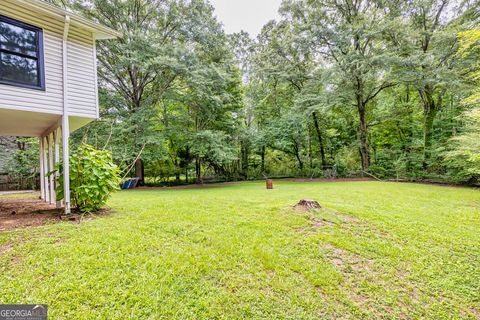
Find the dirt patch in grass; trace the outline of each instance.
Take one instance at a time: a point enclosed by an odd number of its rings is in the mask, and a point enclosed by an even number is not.
[[[340,213],[340,212],[327,208],[323,208],[311,210],[308,210],[302,207],[294,206],[293,208],[295,212],[306,214],[310,224],[305,227],[298,228],[296,232],[314,232],[323,227],[330,227],[335,225],[350,224],[356,224],[359,220],[358,218]]]
[[[471,307],[466,309],[461,309],[460,312],[462,316],[463,317],[472,317],[475,319],[480,319],[480,309],[474,308],[475,307]]]
[[[0,199],[0,231],[14,229],[24,227],[38,226],[43,225],[52,221],[59,220],[62,210],[60,209],[56,209],[54,205],[48,204],[38,199],[32,198],[12,198]]]
[[[364,258],[354,253],[344,251],[346,250],[341,249],[329,244],[324,246],[327,251],[327,258],[344,273],[353,273],[364,272],[369,275],[375,278],[374,271],[373,260]]]
[[[325,244],[321,246],[326,252],[326,258],[342,275],[342,286],[348,288],[346,298],[362,310],[366,310],[373,314],[382,314],[386,313],[391,314],[393,309],[402,310],[409,314],[415,310],[414,305],[418,303],[420,293],[417,287],[412,283],[404,281],[402,287],[393,281],[387,280],[384,276],[385,270],[372,259],[367,258],[356,253],[342,249],[330,244]],[[395,302],[387,303],[379,301],[375,295],[371,295],[365,288],[366,283],[371,286],[387,289],[391,291],[395,291],[398,295]],[[400,312],[397,316],[401,319],[407,319],[408,317]]]
[[[12,245],[7,243],[8,244],[0,245],[0,255],[3,254],[4,254],[10,251],[13,247]]]
[[[342,285],[350,288],[346,298],[362,310],[368,310],[375,313],[379,311],[378,308],[381,307],[385,308],[387,306],[377,306],[373,298],[367,295],[359,286],[357,279],[363,279],[361,280],[372,284],[384,286],[385,284],[380,278],[377,269],[375,271],[374,262],[359,255],[342,249],[329,244],[327,244],[322,247],[327,251],[326,255],[327,259],[331,262],[342,275],[343,280]]]
[[[49,204],[33,196],[26,198],[8,198],[0,199],[0,232],[20,228],[41,226],[46,224],[64,221],[68,221],[72,223],[79,223],[84,217],[83,215],[79,214],[64,215],[64,211],[63,208],[58,208],[54,205]],[[94,215],[103,215],[109,212],[109,209],[103,209]],[[92,215],[87,216],[92,218]]]
[[[312,215],[309,219],[309,225],[304,227],[296,228],[295,231],[299,233],[304,233],[308,234],[314,232],[323,227],[333,226],[335,224],[329,220],[318,218]]]
[[[480,200],[478,201],[473,200],[471,201],[466,202],[466,207],[479,208],[480,208]]]

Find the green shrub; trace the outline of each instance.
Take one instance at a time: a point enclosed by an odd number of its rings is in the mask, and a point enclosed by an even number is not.
[[[108,199],[113,192],[119,189],[120,179],[119,175],[120,171],[117,166],[113,163],[111,152],[98,150],[93,147],[84,143],[74,152],[70,155],[70,176],[71,206],[82,212],[91,212],[98,211],[101,207],[105,205]],[[64,200],[63,183],[63,168],[61,163],[58,168],[60,174],[57,180],[57,200]]]
[[[480,175],[480,109],[476,108],[465,113],[465,129],[463,133],[454,137],[450,141],[449,150],[446,154],[445,160],[450,172],[450,175],[453,179],[467,181],[477,180]]]

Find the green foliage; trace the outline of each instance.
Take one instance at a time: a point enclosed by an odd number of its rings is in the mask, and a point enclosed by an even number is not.
[[[104,206],[113,192],[119,189],[120,180],[118,167],[112,161],[112,154],[108,151],[97,150],[93,147],[87,144],[83,144],[70,155],[70,177],[71,205],[76,208],[81,212],[92,212],[97,211]],[[48,174],[56,175],[58,172],[57,185],[57,201],[64,200],[63,177],[63,166],[59,165],[58,170]]]
[[[204,130],[195,135],[192,140],[191,153],[203,159],[208,163],[214,166],[220,167],[229,163],[237,159],[236,150],[228,143],[229,137],[222,132],[217,132],[208,130]]]
[[[472,94],[465,101],[466,103],[473,104],[480,102],[480,45],[480,29],[472,29],[460,33],[459,35],[461,42],[461,46],[458,53],[463,59],[467,59],[471,62],[466,70],[468,73],[469,78],[475,85]]]
[[[16,142],[19,147],[14,153],[12,158],[8,161],[7,166],[8,171],[25,177],[35,177],[38,172],[39,166],[38,160],[39,158],[39,146],[38,139],[34,138],[17,138]]]
[[[14,143],[15,148],[8,148],[0,154],[0,169],[3,169],[2,173],[7,172],[14,182],[13,181],[9,187],[33,189],[38,188],[39,169],[39,150],[38,146],[39,142],[39,138],[8,137],[8,139]],[[4,154],[6,157],[2,157]]]
[[[461,71],[475,65],[473,61],[462,59],[455,54],[458,46],[457,33],[470,24],[472,17],[467,3],[449,3],[443,0],[398,2],[363,0],[354,2],[322,1],[299,1],[284,1],[281,8],[282,20],[267,23],[259,37],[249,61],[249,83],[246,95],[255,107],[256,125],[265,145],[288,154],[310,165],[305,172],[319,172],[314,167],[321,163],[324,176],[334,166],[346,174],[361,174],[361,168],[383,178],[423,178],[445,176],[449,169],[442,161],[449,139],[464,126],[459,118],[463,112],[460,102],[470,91]],[[299,152],[292,152],[287,147],[295,140]],[[289,133],[287,124],[299,130],[295,136]],[[464,44],[472,47],[472,36]],[[274,137],[272,145],[267,143],[269,135]]]
[[[241,75],[236,65],[226,37],[219,24],[213,16],[213,9],[206,1],[178,1],[174,0],[136,1],[94,1],[88,2],[71,0],[70,7],[122,32],[123,37],[114,41],[101,42],[98,48],[101,113],[103,121],[92,124],[77,132],[73,140],[77,143],[87,142],[100,148],[105,147],[112,151],[115,162],[124,170],[139,154],[146,165],[146,172],[156,179],[170,172],[177,175],[188,170],[194,159],[199,168],[204,160],[208,169],[213,169],[216,174],[223,174],[225,162],[221,153],[209,153],[210,158],[202,155],[199,149],[218,150],[219,141],[210,139],[202,140],[197,137],[214,132],[225,139],[228,150],[236,148],[229,142],[237,140],[242,102]],[[236,156],[228,155],[230,167]],[[197,172],[197,180],[201,174],[201,167]],[[162,164],[169,168],[158,168]]]
[[[466,112],[465,117],[466,122],[465,131],[461,134],[452,138],[451,141],[452,143],[447,154],[446,160],[449,166],[455,169],[452,173],[456,179],[465,180],[477,180],[480,176],[480,109],[476,108],[476,109]]]
[[[281,6],[279,19],[268,22],[255,40],[244,32],[227,36],[214,16],[213,7],[206,1],[157,0],[145,1],[61,0],[55,2],[121,31],[124,36],[118,40],[100,42],[98,46],[101,121],[93,123],[76,132],[72,140],[77,144],[83,142],[112,151],[114,162],[122,169],[128,168],[139,153],[151,181],[190,179],[215,176],[228,179],[252,179],[269,175],[322,177],[363,175],[365,171],[383,178],[411,179],[460,177],[459,166],[444,160],[451,148],[451,138],[467,130],[464,113],[466,105],[478,102],[479,30],[469,30],[479,21],[475,1],[444,0],[387,1],[375,0],[341,1],[319,0],[284,0]]]

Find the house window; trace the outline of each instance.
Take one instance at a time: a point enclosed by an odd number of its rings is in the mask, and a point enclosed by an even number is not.
[[[43,58],[43,42],[42,29],[35,27],[13,19],[0,15],[0,83],[36,89],[45,90]]]

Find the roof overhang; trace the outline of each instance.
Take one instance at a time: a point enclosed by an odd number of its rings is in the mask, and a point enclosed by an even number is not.
[[[60,126],[62,115],[60,114],[42,113],[38,112],[24,111],[12,109],[0,109],[0,136],[13,136],[36,137],[44,136]],[[70,132],[72,132],[95,120],[94,118],[87,118],[70,115],[69,118],[68,116]]]
[[[71,25],[77,26],[87,30],[94,34],[96,39],[100,40],[111,39],[117,38],[122,36],[122,33],[107,27],[83,17],[75,13],[70,12],[48,3],[42,0],[12,0],[20,5],[24,6],[33,10],[37,10],[41,12],[46,15],[51,16],[52,18],[64,21],[64,17],[67,15],[70,17]]]

